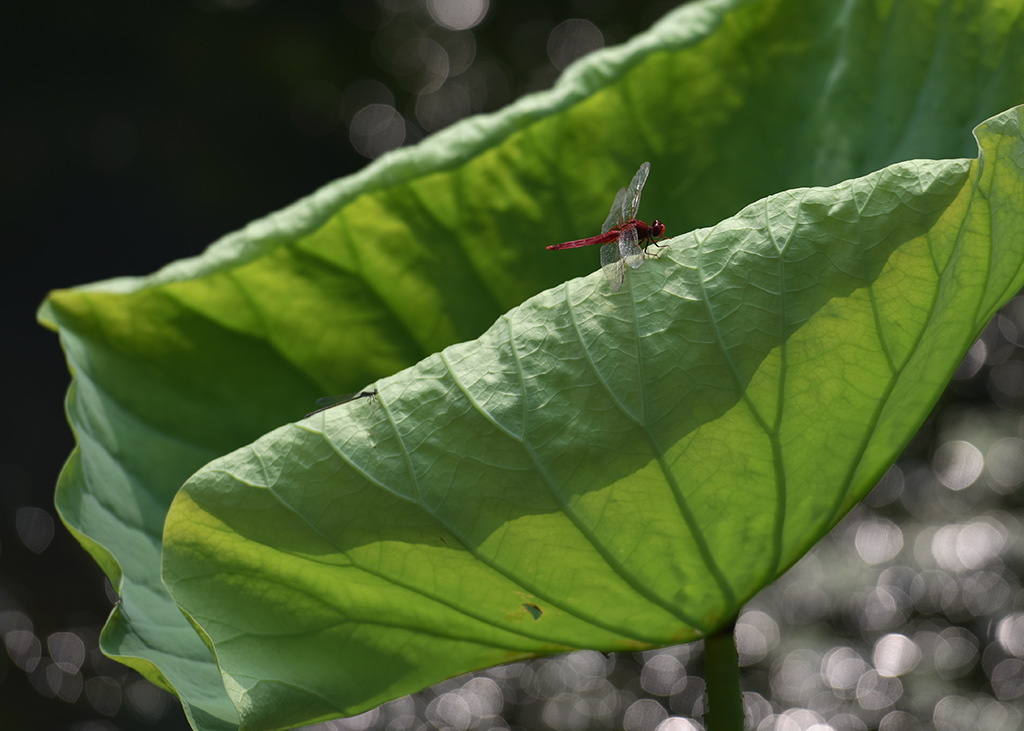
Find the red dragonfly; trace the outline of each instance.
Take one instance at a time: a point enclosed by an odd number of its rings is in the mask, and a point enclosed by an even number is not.
[[[616,195],[600,235],[548,246],[548,250],[565,249],[601,244],[600,257],[601,265],[613,292],[621,288],[625,274],[624,263],[635,269],[644,264],[646,248],[665,234],[665,225],[659,220],[655,220],[650,225],[636,218],[643,188],[650,170],[650,163],[644,161],[628,186],[620,189]]]

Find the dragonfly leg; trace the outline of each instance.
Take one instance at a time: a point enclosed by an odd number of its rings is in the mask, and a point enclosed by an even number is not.
[[[646,248],[646,252],[647,256],[654,258],[659,258],[661,254],[660,249],[670,245],[667,243],[660,243],[653,241]],[[650,245],[655,247],[660,250],[654,253],[650,252]]]

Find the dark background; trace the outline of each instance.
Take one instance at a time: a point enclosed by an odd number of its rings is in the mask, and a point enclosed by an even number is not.
[[[0,119],[0,199],[3,210],[4,437],[0,449],[0,636],[29,622],[45,659],[50,635],[72,631],[89,650],[79,673],[83,687],[55,695],[39,662],[31,673],[15,664],[0,642],[0,729],[186,728],[178,704],[154,699],[137,677],[95,651],[99,629],[112,606],[101,572],[56,518],[52,488],[74,442],[62,410],[69,379],[56,336],[35,324],[35,311],[49,290],[124,275],[146,274],[177,258],[197,254],[218,237],[306,195],[331,180],[357,170],[400,137],[406,145],[461,115],[497,109],[528,91],[549,87],[566,61],[596,47],[624,42],[679,2],[628,4],[605,0],[506,2],[489,7],[481,23],[463,31],[443,27],[424,3],[413,0],[326,2],[263,0],[202,0],[168,3],[102,0],[88,3],[17,3],[5,8],[0,34],[4,65]],[[378,138],[351,123],[360,108],[389,100],[397,113]],[[121,693],[99,682],[113,678]],[[394,117],[405,118],[396,137]],[[441,80],[449,87],[432,97]]]
[[[530,91],[549,87],[569,59],[595,47],[623,42],[679,3],[628,4],[605,0],[506,2],[492,7],[472,28],[448,29],[423,0],[355,0],[335,3],[258,0],[145,3],[121,1],[59,5],[18,4],[0,22],[5,97],[0,105],[0,177],[4,250],[5,436],[0,442],[0,671],[0,728],[93,731],[188,728],[177,702],[97,651],[98,633],[113,602],[101,572],[56,518],[52,494],[59,470],[74,445],[62,408],[69,377],[55,335],[35,324],[35,311],[48,290],[123,275],[145,274],[181,257],[197,254],[215,239],[358,169],[390,146],[408,144],[466,114],[494,110]],[[1024,308],[1018,298],[987,328],[936,411],[883,484],[789,574],[747,605],[737,630],[749,711],[756,720],[784,713],[803,729],[817,718],[839,729],[1018,728],[1024,691],[1024,554],[1019,486],[1024,480]],[[367,716],[363,728],[417,728],[417,718],[444,727],[459,699],[504,697],[502,717],[524,728],[654,728],[664,715],[701,718],[700,643],[655,653],[610,656],[582,653],[501,668],[449,682]],[[481,710],[469,727],[502,726]]]

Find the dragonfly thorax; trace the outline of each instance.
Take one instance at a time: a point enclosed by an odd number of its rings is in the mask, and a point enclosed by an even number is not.
[[[666,227],[661,221],[656,219],[650,225],[638,219],[633,219],[626,225],[631,225],[636,229],[638,241],[645,246],[651,243],[665,234]]]

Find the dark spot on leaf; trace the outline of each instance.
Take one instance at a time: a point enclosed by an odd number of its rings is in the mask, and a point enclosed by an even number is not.
[[[538,620],[543,613],[541,609],[537,605],[528,603],[523,603],[522,606],[530,613],[534,620]]]

